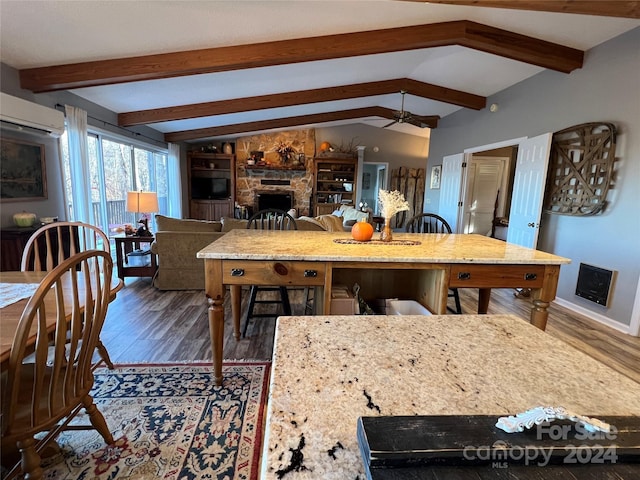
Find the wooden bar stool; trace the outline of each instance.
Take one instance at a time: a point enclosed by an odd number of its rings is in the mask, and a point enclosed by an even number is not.
[[[250,289],[250,298],[242,334],[245,338],[250,318],[265,318],[276,317],[278,313],[254,313],[255,304],[270,304],[281,305],[284,315],[290,316],[292,313],[287,288],[283,286],[272,287],[268,287],[252,285]],[[277,209],[263,209],[248,219],[247,229],[274,230],[297,230],[295,219],[284,211]],[[258,292],[279,291],[280,300],[264,299],[258,299]]]

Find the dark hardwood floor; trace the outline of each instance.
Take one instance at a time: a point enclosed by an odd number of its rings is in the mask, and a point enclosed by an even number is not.
[[[155,363],[201,361],[211,361],[211,352],[205,299],[202,291],[160,291],[151,286],[151,279],[133,279],[127,278],[124,287],[110,307],[101,337],[114,363]],[[546,332],[593,357],[640,383],[640,338],[626,335],[556,305],[552,305]],[[225,304],[225,359],[271,360],[275,319],[254,319],[249,326],[246,338],[236,341],[233,337],[228,298]],[[516,298],[512,289],[493,290],[489,313],[497,314],[514,314],[524,319],[529,319],[530,302],[529,298]],[[477,290],[460,289],[460,294],[463,312],[474,313],[477,303]],[[290,295],[294,315],[303,315],[303,289],[292,291]],[[243,311],[248,300],[248,290],[243,292]]]

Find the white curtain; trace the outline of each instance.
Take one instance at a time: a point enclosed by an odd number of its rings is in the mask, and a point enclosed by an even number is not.
[[[169,186],[168,191],[168,216],[175,218],[182,218],[182,193],[181,182],[180,159],[180,148],[178,144],[168,143],[168,158],[167,173]]]
[[[71,182],[73,186],[72,191],[72,214],[70,220],[94,224],[91,206],[90,173],[89,172],[87,116],[87,112],[83,110],[69,105],[65,105],[70,166],[70,170]]]

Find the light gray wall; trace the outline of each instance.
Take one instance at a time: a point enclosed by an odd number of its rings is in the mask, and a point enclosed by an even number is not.
[[[4,64],[0,64],[0,91],[18,97],[55,109],[57,104],[61,105],[68,104],[84,109],[88,114],[88,124],[99,129],[111,132],[121,136],[126,136],[158,146],[167,148],[161,133],[147,127],[137,127],[133,129],[124,129],[117,126],[117,114],[66,91],[41,94],[36,94],[20,88],[19,76],[18,71]],[[13,214],[17,212],[26,211],[34,213],[39,217],[50,216],[58,216],[60,220],[66,220],[66,210],[63,196],[61,167],[60,166],[58,140],[51,137],[2,130],[2,135],[9,138],[28,141],[44,145],[48,196],[47,200],[38,200],[10,202],[4,201],[0,205],[0,227],[13,226]]]
[[[429,149],[429,139],[401,133],[390,130],[377,128],[364,124],[355,124],[346,126],[316,129],[316,143],[318,147],[322,142],[327,141],[333,145],[339,146],[342,144],[346,146],[353,142],[354,146],[362,145],[366,147],[364,154],[364,162],[388,162],[390,171],[401,166],[412,168],[425,168]],[[378,147],[378,152],[374,152],[374,147]]]
[[[1,131],[2,137],[44,145],[45,173],[47,188],[47,199],[42,200],[10,201],[3,200],[0,206],[0,227],[14,226],[13,215],[19,212],[26,212],[35,213],[37,219],[41,217],[58,216],[60,220],[66,220],[63,193],[61,186],[62,175],[60,169],[58,139],[51,137],[8,131]]]
[[[610,203],[603,214],[585,217],[543,214],[538,249],[573,259],[572,264],[561,267],[557,297],[622,324],[629,325],[640,273],[640,30],[637,28],[587,52],[583,68],[566,75],[550,71],[543,72],[489,98],[487,104],[497,103],[500,109],[493,114],[486,109],[479,112],[463,110],[444,118],[432,133],[429,166],[441,164],[444,156],[461,152],[466,149],[525,136],[531,137],[588,122],[613,122],[618,128],[615,183],[610,195]],[[609,307],[600,306],[575,295],[578,268],[581,262],[617,271],[618,275]],[[425,197],[430,200],[432,208],[437,210],[440,191],[427,189]]]

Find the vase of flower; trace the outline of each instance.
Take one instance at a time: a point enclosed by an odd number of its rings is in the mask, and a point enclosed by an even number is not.
[[[378,196],[381,214],[385,219],[385,223],[379,239],[384,242],[392,242],[393,232],[391,226],[391,220],[394,215],[400,211],[409,210],[409,206],[403,195],[398,191],[390,191],[380,190]]]
[[[282,166],[287,164],[292,154],[296,153],[295,152],[292,146],[284,143],[281,143],[276,146],[275,150],[279,155]]]
[[[392,240],[392,233],[393,231],[390,225],[391,219],[392,218],[385,218],[385,222],[380,236],[380,240],[384,242],[391,242]]]

